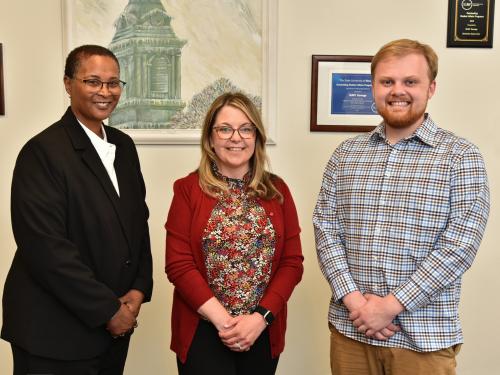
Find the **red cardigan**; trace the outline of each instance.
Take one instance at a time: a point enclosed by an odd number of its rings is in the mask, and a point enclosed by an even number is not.
[[[207,282],[206,270],[201,248],[202,235],[217,200],[203,192],[199,185],[198,174],[195,172],[174,182],[174,195],[165,226],[167,231],[166,242],[166,271],[168,279],[175,285],[172,312],[171,327],[172,331],[171,348],[184,364],[201,315],[197,313],[198,308],[214,295]],[[303,271],[303,259],[299,234],[300,230],[295,206],[289,190],[283,180],[278,178],[273,181],[284,197],[283,205],[276,200],[259,200],[271,221],[276,233],[276,245],[273,259],[270,282],[259,304],[274,313],[275,320],[269,327],[272,356],[277,357],[284,349],[286,324],[286,304],[295,286],[301,279]]]

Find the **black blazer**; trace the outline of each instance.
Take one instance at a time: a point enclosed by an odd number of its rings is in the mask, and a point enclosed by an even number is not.
[[[106,127],[107,141],[116,145],[115,167],[120,191],[118,195],[93,145],[77,121],[69,107],[62,119],[32,138],[21,150],[14,169],[11,197],[11,213],[14,236],[18,247],[4,286],[2,338],[36,355],[52,358],[74,360],[94,357],[104,352],[112,339],[104,326],[120,307],[118,298],[134,287],[144,293],[146,301],[150,300],[152,289],[152,261],[147,220],[149,215],[145,200],[145,188],[135,147],[130,137],[117,129]]]

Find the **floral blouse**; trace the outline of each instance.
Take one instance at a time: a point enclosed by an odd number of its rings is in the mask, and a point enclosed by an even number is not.
[[[261,299],[270,279],[273,258],[275,247],[275,231],[265,211],[256,198],[248,195],[246,191],[246,180],[228,178],[215,171],[217,176],[225,180],[229,186],[229,191],[219,194],[218,201],[211,214],[203,234],[202,247],[208,278],[209,285],[217,298],[232,316],[252,313]]]

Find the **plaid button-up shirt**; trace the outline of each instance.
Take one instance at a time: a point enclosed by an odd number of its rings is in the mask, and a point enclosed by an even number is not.
[[[417,351],[432,351],[446,348],[463,341],[458,312],[462,275],[472,264],[486,225],[489,209],[489,192],[484,162],[477,148],[469,142],[437,127],[427,114],[424,121],[413,135],[392,146],[386,141],[383,123],[370,133],[347,140],[338,147],[327,164],[313,219],[318,257],[321,270],[331,286],[332,294],[329,311],[329,320],[344,336],[373,345],[405,348]],[[358,332],[348,317],[348,311],[341,301],[345,295],[356,290],[381,296],[392,293],[406,309],[393,320],[402,330],[386,341],[374,340]]]

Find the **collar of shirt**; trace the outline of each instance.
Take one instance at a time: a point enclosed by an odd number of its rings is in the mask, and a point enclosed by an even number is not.
[[[107,142],[107,137],[104,126],[101,125],[102,135],[103,133],[103,139],[101,138],[78,120],[79,123],[89,138],[100,158],[114,186],[116,191],[119,196],[119,188],[115,170],[114,167],[114,163],[116,150],[116,146],[114,144]]]
[[[436,147],[436,141],[435,137],[437,132],[437,126],[431,118],[429,114],[425,113],[423,122],[411,136],[405,138],[405,141],[408,141],[412,139],[418,139],[422,142],[432,147]],[[385,131],[385,123],[383,122],[373,130],[369,136],[371,139],[375,139],[375,136],[377,136],[381,139],[386,140]]]
[[[212,160],[211,167],[213,172],[215,176],[216,177],[231,185],[237,184],[240,188],[241,187],[245,186],[250,180],[251,175],[251,171],[250,170],[244,175],[242,179],[228,177],[223,175],[218,169],[217,164],[213,161]]]

